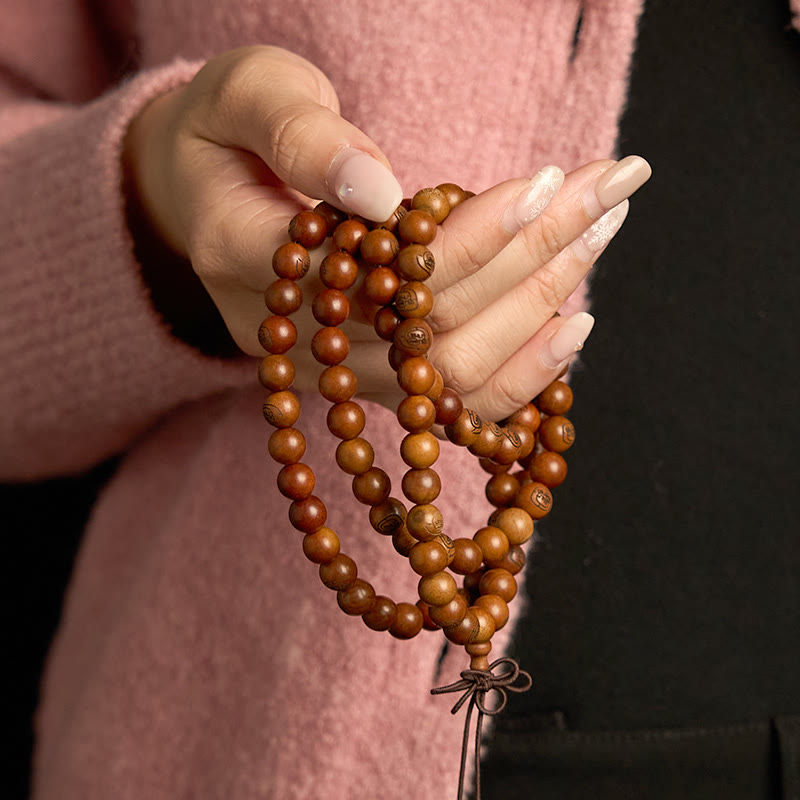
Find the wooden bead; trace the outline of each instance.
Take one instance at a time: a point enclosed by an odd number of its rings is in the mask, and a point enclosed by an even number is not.
[[[475,533],[473,539],[482,551],[484,560],[493,560],[502,559],[508,552],[510,546],[508,540],[503,531],[498,528],[491,526],[486,526]]]
[[[532,433],[536,433],[540,424],[541,418],[539,410],[531,403],[529,403],[519,409],[507,418],[503,424],[519,424],[528,428]]]
[[[426,281],[433,273],[435,269],[435,260],[433,254],[425,247],[421,245],[409,245],[401,249],[397,258],[396,268],[399,275],[404,281]]]
[[[357,391],[357,379],[354,372],[350,368],[340,365],[327,367],[321,374],[318,383],[319,392],[324,398],[333,403],[341,403],[351,399]]]
[[[409,562],[413,571],[422,576],[432,575],[445,569],[448,563],[448,555],[445,549],[437,539],[424,542],[418,542],[411,550],[409,554]]]
[[[447,639],[455,644],[465,645],[473,641],[480,628],[480,624],[473,609],[469,608],[466,612],[464,617],[458,624],[450,626],[444,629],[444,634]]]
[[[362,620],[367,627],[376,631],[384,631],[389,630],[396,620],[397,616],[397,605],[388,597],[379,595],[375,597],[371,609],[362,616]]]
[[[391,491],[391,482],[386,472],[379,468],[373,467],[366,472],[353,478],[352,485],[353,494],[359,502],[372,506],[381,504],[388,498]]]
[[[404,284],[397,289],[394,299],[394,306],[401,315],[406,318],[423,318],[428,316],[432,311],[434,299],[431,290],[424,284],[418,281],[412,281]]]
[[[464,408],[455,422],[451,423],[445,425],[445,433],[448,439],[453,443],[457,445],[469,447],[477,440],[479,435],[483,428],[483,423],[479,416],[469,409]]]
[[[327,225],[325,219],[313,211],[305,210],[295,215],[289,223],[289,237],[294,241],[309,249],[313,249],[321,244],[327,236]]]
[[[353,401],[346,401],[332,405],[327,414],[327,425],[330,432],[339,439],[353,439],[359,436],[365,425],[365,413],[359,404]]]
[[[489,671],[490,665],[488,655],[492,647],[491,641],[477,643],[470,643],[465,646],[465,651],[471,656],[470,663],[470,670]]]
[[[326,225],[326,236],[332,236],[337,226],[347,219],[347,214],[343,211],[323,201],[314,207],[314,212],[321,217],[322,217]]]
[[[320,578],[323,584],[327,587],[338,592],[350,586],[357,578],[357,567],[354,561],[348,556],[340,552],[333,560],[320,566],[319,571]]]
[[[379,266],[386,266],[394,261],[399,251],[399,244],[394,234],[384,228],[377,228],[368,232],[361,241],[360,250],[360,255],[366,263]]]
[[[337,365],[346,358],[349,352],[349,340],[341,329],[334,327],[323,327],[316,332],[312,338],[311,345],[311,350],[316,360],[325,365]]]
[[[464,201],[467,196],[465,191],[459,186],[453,183],[445,183],[437,185],[437,188],[444,193],[448,201],[451,210]]]
[[[375,600],[375,591],[371,584],[361,579],[356,579],[352,584],[345,589],[338,591],[337,596],[337,601],[339,606],[344,613],[353,616],[360,616],[371,610]]]
[[[534,434],[527,428],[518,424],[511,423],[501,428],[502,438],[499,447],[492,458],[497,463],[510,465],[515,461],[526,456],[533,450],[535,443]]]
[[[489,612],[494,621],[496,630],[502,629],[507,623],[509,616],[509,608],[507,603],[500,595],[489,594],[483,595],[475,600],[474,607],[482,608]]]
[[[558,452],[554,452],[547,450],[535,455],[529,467],[530,476],[532,480],[543,484],[549,488],[554,488],[560,485],[566,478],[568,469],[566,460]]]
[[[339,290],[345,290],[351,287],[358,276],[358,265],[352,255],[343,251],[334,251],[326,256],[321,263],[319,273],[321,281],[329,288]]]
[[[445,389],[442,375],[438,370],[434,369],[434,382],[429,390],[424,394],[435,403],[440,397]]]
[[[534,528],[533,520],[526,512],[519,508],[499,509],[490,516],[488,524],[500,529],[505,533],[510,545],[522,545],[531,538]]]
[[[287,356],[276,354],[266,356],[260,363],[258,374],[260,383],[269,390],[274,392],[288,389],[293,383],[295,376],[295,368],[293,362]]]
[[[313,299],[312,310],[313,316],[321,325],[333,327],[338,326],[348,319],[350,312],[350,304],[346,295],[338,289],[324,289]]]
[[[291,242],[282,245],[276,250],[272,260],[273,270],[279,278],[285,278],[291,280],[297,280],[304,277],[310,267],[311,260],[306,248],[296,242]]]
[[[430,504],[437,498],[441,490],[441,484],[439,476],[433,469],[410,469],[404,475],[402,481],[403,494],[414,504]]]
[[[413,547],[417,543],[417,539],[412,536],[405,527],[404,527],[392,535],[392,544],[397,553],[405,557],[407,557]]]
[[[450,211],[450,205],[446,194],[441,190],[437,188],[424,188],[416,193],[412,199],[411,206],[412,210],[420,210],[425,211],[432,216],[437,224],[441,224],[447,217]]]
[[[262,409],[265,419],[272,425],[279,428],[292,427],[300,416],[300,402],[294,393],[289,391],[282,391],[269,394],[265,400]]]
[[[525,553],[519,545],[510,546],[508,553],[502,559],[486,559],[486,567],[490,569],[500,568],[505,569],[513,575],[517,574],[524,568],[526,561]]]
[[[369,300],[374,303],[381,306],[385,306],[393,301],[400,285],[400,280],[396,273],[391,269],[387,267],[377,267],[369,272],[366,277],[364,283],[364,291]]]
[[[337,557],[340,551],[340,542],[336,533],[330,528],[323,526],[313,533],[306,534],[303,541],[303,550],[304,554],[308,560],[318,564],[328,563]]]
[[[395,309],[390,306],[386,306],[378,311],[373,322],[374,329],[380,338],[387,341],[393,341],[395,333],[403,319]]]
[[[398,498],[388,497],[385,501],[370,508],[369,516],[370,523],[375,531],[383,535],[391,536],[405,529],[405,521],[407,514],[405,506]]]
[[[368,232],[368,228],[364,223],[354,219],[348,219],[338,225],[333,234],[333,242],[335,248],[352,254],[357,250],[363,238]]]
[[[295,282],[284,277],[273,282],[266,290],[264,296],[266,306],[272,314],[284,316],[288,316],[298,310],[302,304],[303,294],[301,289]]]
[[[268,353],[283,354],[296,344],[297,334],[296,326],[288,317],[274,315],[264,320],[259,329],[258,336],[261,345]]]
[[[400,205],[395,210],[391,216],[386,220],[380,223],[378,227],[380,227],[393,232],[395,231],[399,222],[407,213],[409,210],[402,205]]]
[[[517,584],[513,575],[506,570],[502,569],[492,569],[487,571],[480,577],[479,590],[481,595],[494,594],[498,595],[508,603],[512,601],[517,592]]]
[[[390,634],[394,637],[400,639],[408,639],[412,638],[418,634],[422,628],[423,622],[422,612],[416,605],[402,602],[397,604],[397,614],[396,619],[389,629]]]
[[[433,241],[437,232],[437,225],[435,220],[429,213],[419,210],[410,210],[400,221],[397,227],[397,231],[400,237],[406,242],[426,245]]]
[[[293,527],[305,533],[312,533],[324,525],[327,519],[327,510],[323,502],[317,496],[311,495],[301,500],[293,501],[290,506],[289,513],[289,518]]]
[[[468,608],[468,603],[461,593],[457,593],[449,603],[439,606],[430,607],[429,615],[432,621],[442,628],[447,628],[458,624],[463,620]]]
[[[435,410],[433,402],[423,395],[412,395],[403,399],[397,407],[397,418],[399,423],[403,428],[411,433],[418,433],[427,431],[435,421]]]
[[[423,616],[423,629],[433,631],[437,630],[438,626],[431,620],[430,613],[431,607],[419,599],[416,604]]]
[[[423,356],[429,349],[433,340],[432,328],[423,319],[403,319],[394,331],[393,344],[402,351],[415,356]]]
[[[409,395],[426,395],[433,385],[436,372],[432,364],[426,358],[419,356],[412,356],[402,362],[397,372],[397,381],[401,388]],[[431,407],[433,414],[432,424],[435,419],[435,408],[431,400]]]
[[[489,642],[496,629],[494,618],[488,609],[483,607],[474,605],[470,609],[476,616],[478,623],[478,628],[474,635],[470,638],[470,643],[480,644]]]
[[[458,394],[453,390],[445,387],[434,401],[436,412],[436,424],[449,425],[455,423],[459,418],[463,411],[463,404]]]
[[[414,505],[408,512],[405,522],[409,534],[416,540],[424,542],[431,541],[443,533],[443,517],[437,507],[431,504]]]
[[[552,508],[553,501],[552,496],[549,490],[544,484],[536,482],[522,485],[516,496],[514,504],[530,515],[533,520],[540,519],[548,514]]]
[[[374,464],[374,450],[368,441],[360,437],[339,442],[336,451],[336,462],[342,471],[351,475],[360,475],[367,472]]]
[[[479,587],[480,581],[487,570],[484,566],[472,573],[466,575],[463,580],[463,590],[466,594],[465,595],[468,599],[477,597],[480,593]]]
[[[313,471],[308,465],[300,463],[285,465],[278,474],[277,485],[280,492],[289,499],[296,500],[303,499],[311,495],[315,486],[315,477]]]
[[[479,458],[479,465],[483,470],[491,475],[499,475],[508,472],[510,468],[510,464],[499,464],[491,459],[483,458]]]
[[[409,355],[398,349],[392,344],[389,349],[388,354],[388,361],[393,371],[397,372],[404,361],[412,356]],[[392,337],[393,339],[393,332]]]
[[[497,507],[506,507],[513,504],[517,493],[521,485],[515,476],[508,474],[499,474],[491,477],[486,485],[485,491],[485,495],[489,503]]]
[[[300,461],[306,449],[306,442],[302,432],[292,427],[276,429],[271,435],[268,442],[268,449],[271,456],[275,461],[285,465],[295,464]]]
[[[431,432],[410,433],[401,441],[400,453],[403,460],[410,468],[420,469],[431,467],[437,460],[440,453],[440,447],[438,439]]]
[[[575,430],[573,425],[566,417],[560,416],[550,416],[542,422],[539,431],[539,439],[541,443],[546,449],[557,452],[564,452],[572,446],[575,440]]]
[[[468,450],[476,456],[492,458],[500,447],[503,437],[501,429],[496,423],[484,420],[480,431],[472,444],[468,445]]]
[[[551,416],[561,416],[569,412],[573,403],[573,393],[569,385],[561,381],[555,380],[536,398],[535,402],[541,412]]]
[[[453,541],[455,550],[454,557],[450,566],[451,571],[457,574],[466,575],[473,573],[480,568],[483,560],[483,552],[478,543],[470,539],[462,538],[458,538]]]
[[[450,566],[455,556],[455,546],[453,541],[447,534],[443,533],[436,538],[436,541],[445,549],[447,556],[447,566]]]
[[[430,606],[441,606],[451,602],[457,593],[457,585],[454,578],[448,572],[440,571],[440,572],[422,577],[418,584],[418,589],[419,597]]]

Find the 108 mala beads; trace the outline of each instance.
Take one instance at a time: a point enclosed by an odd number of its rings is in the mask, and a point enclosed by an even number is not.
[[[562,454],[574,442],[574,428],[565,416],[572,404],[571,388],[559,380],[500,424],[486,421],[467,408],[427,358],[434,334],[425,319],[433,308],[433,297],[425,282],[435,270],[434,258],[428,247],[450,210],[469,196],[453,183],[420,191],[385,222],[374,226],[324,203],[296,215],[289,224],[289,242],[277,248],[272,263],[277,277],[264,294],[270,316],[260,325],[259,340],[269,355],[260,363],[259,380],[269,392],[262,410],[267,421],[276,428],[269,438],[269,453],[281,465],[277,487],[290,501],[289,520],[303,534],[303,553],[318,566],[321,582],[337,593],[338,604],[347,615],[360,616],[366,626],[404,640],[440,627],[449,641],[464,646],[470,657],[470,670],[488,674],[492,635],[507,623],[510,604],[517,592],[516,575],[526,563],[523,547],[533,533],[534,523],[552,510],[552,489],[564,481],[568,469]],[[376,533],[391,537],[395,551],[408,558],[411,569],[420,576],[417,603],[392,601],[360,576],[354,560],[341,551],[338,534],[326,526],[327,512],[324,502],[314,494],[315,474],[302,460],[307,443],[296,425],[301,410],[298,397],[291,389],[296,372],[288,353],[296,343],[297,331],[290,317],[304,301],[298,282],[310,268],[309,250],[320,246],[329,236],[333,246],[320,265],[320,278],[325,287],[313,300],[312,312],[320,327],[311,340],[311,351],[325,368],[319,379],[319,392],[331,403],[326,425],[340,441],[334,457],[339,468],[353,476],[352,490],[356,500],[369,507],[368,518]],[[354,399],[358,380],[345,364],[350,342],[340,327],[350,315],[348,292],[357,279],[360,265],[368,269],[362,291],[378,308],[373,325],[378,336],[390,343],[388,359],[406,396],[397,407],[397,419],[407,433],[401,444],[401,457],[409,468],[402,480],[402,491],[410,506],[391,494],[390,476],[374,463],[374,449],[363,436],[365,411]],[[487,523],[470,538],[450,538],[435,502],[442,487],[434,466],[440,454],[439,441],[430,430],[434,423],[443,425],[448,440],[473,452],[487,474],[486,497],[495,508]]]

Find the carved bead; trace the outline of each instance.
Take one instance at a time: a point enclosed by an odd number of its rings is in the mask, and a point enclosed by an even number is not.
[[[320,578],[323,584],[327,587],[338,592],[350,586],[357,578],[357,567],[354,561],[348,556],[340,552],[333,560],[320,566],[319,571]]]
[[[435,370],[432,364],[425,357],[413,356],[403,361],[397,372],[398,385],[409,395],[425,395],[433,385],[435,378]],[[431,405],[435,420],[435,408],[431,400]]]
[[[295,368],[293,363],[287,356],[276,354],[266,356],[260,363],[258,375],[260,383],[269,390],[275,392],[287,389],[292,385],[295,377]]]
[[[399,349],[411,355],[418,356],[424,355],[429,349],[433,340],[432,328],[423,319],[403,319],[394,331],[393,343]]]
[[[376,631],[384,631],[389,630],[396,620],[397,616],[397,605],[388,597],[379,595],[375,597],[371,609],[362,616],[362,620],[367,627]]]
[[[424,246],[418,244],[403,247],[398,254],[396,268],[400,277],[406,281],[425,281],[432,275],[435,269],[435,260],[433,254]]]
[[[473,609],[469,608],[466,612],[464,618],[457,624],[444,629],[444,634],[447,639],[455,644],[464,645],[472,642],[480,629],[480,624]]]
[[[418,586],[419,597],[430,606],[438,606],[447,604],[456,596],[458,588],[454,578],[447,572],[442,571],[434,574],[425,576],[420,579]]]
[[[363,223],[354,219],[348,219],[338,225],[333,234],[333,242],[336,249],[353,254],[359,246],[363,238],[368,232],[367,226]]]
[[[481,429],[474,441],[468,446],[468,450],[475,455],[481,457],[493,457],[500,447],[502,442],[503,436],[501,429],[496,423],[489,421],[483,421]]]
[[[458,394],[451,389],[445,387],[434,402],[436,413],[436,423],[443,425],[447,425],[455,423],[459,418],[463,411],[463,404]]]
[[[356,579],[352,584],[345,589],[338,591],[337,596],[337,602],[342,611],[351,616],[360,616],[368,612],[373,606],[375,599],[375,591],[371,584],[361,579]]]
[[[500,445],[492,458],[499,464],[510,465],[515,461],[526,456],[533,450],[535,443],[534,434],[527,428],[519,424],[510,423],[500,429],[502,434]]]
[[[433,466],[440,454],[440,447],[438,439],[430,432],[422,433],[411,433],[405,436],[401,443],[400,453],[403,460],[410,468],[421,469]]]
[[[560,416],[551,416],[542,422],[539,431],[539,440],[546,449],[557,452],[563,452],[570,448],[575,440],[575,430],[573,425],[566,417]]]
[[[379,468],[373,467],[366,472],[353,478],[352,487],[354,495],[359,502],[372,506],[381,504],[388,498],[391,491],[391,482],[386,472]]]
[[[399,251],[399,244],[394,234],[384,228],[377,228],[368,232],[361,241],[360,254],[364,261],[373,265],[384,266],[393,262]]]
[[[318,564],[328,563],[338,556],[340,549],[340,542],[336,533],[330,528],[323,526],[313,533],[306,534],[303,541],[303,550],[304,554],[308,560]]]
[[[430,607],[429,613],[432,620],[441,628],[447,628],[460,623],[466,615],[468,604],[466,600],[461,593],[456,593],[453,599],[448,603],[441,606]]]
[[[408,512],[405,522],[409,534],[417,540],[424,542],[431,541],[440,535],[443,530],[443,517],[437,507],[431,504],[414,505]]]
[[[478,543],[470,539],[462,538],[458,538],[453,541],[455,552],[450,568],[455,574],[467,575],[473,573],[480,568],[483,560],[483,552]]]
[[[341,403],[351,399],[357,391],[357,380],[355,374],[350,368],[340,365],[336,365],[327,368],[321,373],[318,383],[320,394],[326,399],[333,403]]]
[[[295,215],[289,223],[289,238],[309,249],[313,249],[321,244],[327,236],[327,225],[325,219],[314,211],[304,210]]]
[[[327,414],[327,426],[331,433],[341,439],[354,439],[363,431],[365,423],[365,413],[359,404],[353,401],[346,401],[332,405]]]
[[[395,210],[391,216],[386,220],[380,223],[379,227],[384,228],[392,232],[395,231],[400,220],[406,215],[408,210],[403,205],[399,205]]]
[[[573,403],[573,393],[569,385],[562,381],[556,380],[549,385],[536,399],[535,402],[541,412],[553,416],[561,416],[569,412]]]
[[[416,504],[428,504],[433,502],[439,494],[441,489],[441,484],[439,476],[433,469],[410,469],[404,475],[402,481],[403,494],[412,502]]]
[[[530,515],[533,520],[539,519],[547,515],[552,508],[553,501],[552,496],[549,490],[544,484],[536,482],[532,482],[522,486],[518,492],[514,504]]]
[[[404,525],[407,514],[405,506],[399,499],[392,497],[388,497],[385,501],[377,505],[372,506],[369,513],[370,523],[375,531],[383,535],[391,536],[406,529]]]
[[[323,502],[317,496],[311,495],[306,498],[292,502],[289,511],[289,518],[293,527],[305,533],[312,533],[324,525],[327,519],[327,510]]]
[[[503,423],[519,424],[528,428],[532,433],[536,433],[540,424],[541,416],[538,409],[531,403],[529,403],[519,409],[507,418]]]
[[[300,463],[285,465],[278,474],[277,485],[280,493],[292,500],[303,499],[311,495],[315,486],[315,477],[313,471],[308,465]]]
[[[412,638],[418,634],[422,628],[423,622],[422,612],[416,605],[402,602],[397,604],[397,614],[396,619],[389,629],[390,634],[394,637],[400,639],[408,639]]]
[[[455,422],[445,425],[445,433],[448,439],[454,444],[468,447],[474,444],[483,428],[483,423],[479,416],[469,409],[464,408]]]
[[[291,390],[272,393],[266,397],[262,409],[265,419],[272,425],[279,428],[289,427],[293,426],[300,416],[300,404],[295,394]]]
[[[342,441],[336,448],[336,462],[342,471],[351,475],[359,475],[365,473],[372,467],[374,460],[374,450],[368,441],[360,437]]]
[[[403,399],[397,407],[397,418],[400,425],[406,430],[412,433],[418,433],[427,431],[435,421],[435,410],[433,402],[423,395],[412,395]]]
[[[413,547],[417,543],[417,539],[412,536],[405,527],[392,534],[392,543],[395,550],[401,555],[407,557]]]
[[[326,256],[321,263],[319,275],[323,283],[329,288],[339,290],[345,290],[351,287],[358,276],[358,265],[353,256],[346,252],[340,251],[334,251]]]
[[[346,358],[349,352],[349,341],[346,335],[337,327],[323,327],[314,334],[311,343],[311,350],[316,360],[325,365],[337,365]]]
[[[487,571],[480,577],[479,590],[481,595],[494,594],[498,595],[508,603],[512,601],[517,592],[517,584],[514,576],[506,570],[502,569],[492,569]]]
[[[484,560],[495,560],[502,559],[508,552],[510,546],[508,540],[503,531],[492,526],[487,526],[482,528],[473,536],[473,540],[478,544],[483,553]]]
[[[296,326],[288,317],[275,315],[264,320],[259,329],[258,336],[260,345],[268,352],[276,354],[286,353],[296,343],[297,335]]]
[[[425,211],[431,215],[437,224],[441,224],[447,217],[450,211],[450,205],[446,193],[437,188],[424,188],[416,193],[412,199],[411,206],[412,210],[420,210]]]
[[[276,250],[272,260],[273,269],[278,277],[293,280],[297,280],[303,277],[308,271],[311,261],[307,250],[301,245],[293,241],[282,245]]]
[[[549,488],[554,488],[560,485],[566,478],[568,469],[566,460],[557,452],[553,452],[548,450],[535,455],[529,467],[530,476],[532,480],[543,484]]]
[[[411,210],[398,224],[397,231],[400,237],[406,242],[426,245],[433,241],[437,232],[437,225],[435,220],[428,212],[417,210]]]
[[[434,299],[431,290],[420,281],[410,281],[397,288],[394,303],[396,309],[404,318],[423,318],[428,316],[432,311]]]
[[[295,464],[300,461],[306,449],[306,442],[302,433],[293,427],[276,429],[271,435],[268,442],[268,449],[271,456],[275,461],[285,465]]]
[[[533,534],[534,526],[532,518],[526,512],[519,508],[499,509],[490,516],[488,524],[500,529],[505,533],[510,545],[521,545],[528,541]]]
[[[436,538],[432,540],[424,542],[418,542],[411,550],[409,554],[409,562],[413,571],[422,576],[432,575],[445,569],[448,563],[448,555],[445,549]]]
[[[287,316],[298,310],[302,304],[303,294],[301,289],[295,282],[284,278],[275,281],[266,289],[264,297],[267,308],[275,315]]]
[[[338,289],[324,289],[313,299],[312,310],[314,318],[323,326],[335,327],[341,324],[350,316],[350,304],[346,295]]]
[[[493,619],[495,624],[495,629],[499,630],[505,626],[509,617],[509,610],[508,605],[504,599],[498,595],[491,594],[483,595],[476,599],[474,606],[484,609],[489,612]]]
[[[470,643],[480,644],[489,642],[496,629],[495,620],[489,610],[484,607],[478,606],[473,606],[469,609],[475,614],[478,624],[477,630],[470,639]]]
[[[387,305],[392,302],[400,285],[400,280],[395,272],[387,267],[377,267],[369,272],[366,277],[364,283],[364,292],[371,302],[381,306]]]
[[[500,559],[486,559],[485,563],[488,569],[502,568],[514,575],[518,574],[524,567],[526,562],[526,556],[520,545],[512,545],[509,549],[506,555]]]

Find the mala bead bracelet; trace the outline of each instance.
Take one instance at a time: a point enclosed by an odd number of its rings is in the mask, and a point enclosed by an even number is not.
[[[304,536],[302,546],[308,560],[318,565],[322,583],[337,593],[338,606],[348,615],[361,617],[366,627],[406,640],[422,631],[442,629],[448,640],[464,647],[471,660],[467,673],[489,675],[492,635],[507,623],[510,603],[517,593],[516,575],[526,564],[523,547],[533,534],[534,522],[551,512],[552,490],[564,481],[568,469],[562,453],[574,443],[575,429],[566,417],[574,400],[569,386],[558,380],[500,424],[484,420],[465,406],[427,357],[434,337],[426,318],[433,308],[433,295],[425,283],[436,267],[428,246],[451,209],[471,195],[452,183],[418,192],[383,223],[375,224],[349,216],[326,203],[296,214],[289,226],[289,241],[277,249],[271,262],[277,277],[264,292],[270,316],[260,325],[259,341],[268,354],[259,365],[259,381],[269,392],[263,406],[264,417],[275,429],[269,439],[269,454],[282,466],[277,479],[279,491],[290,500],[289,521]],[[309,252],[330,237],[333,245],[319,267],[324,288],[313,298],[312,314],[320,326],[310,342],[314,358],[325,367],[318,383],[321,395],[331,403],[327,416],[328,429],[340,440],[334,455],[338,467],[351,476],[355,500],[369,507],[368,520],[377,534],[387,536],[419,577],[417,602],[394,602],[361,577],[353,559],[341,551],[338,534],[328,526],[325,502],[315,495],[315,473],[302,461],[307,441],[296,425],[301,412],[300,401],[291,389],[296,371],[288,353],[298,340],[291,316],[303,303],[303,292],[297,282],[311,268]],[[401,481],[405,502],[392,494],[391,478],[375,462],[375,450],[363,435],[366,413],[356,400],[357,378],[346,362],[351,343],[340,327],[351,315],[348,294],[363,267],[367,269],[362,291],[377,308],[373,324],[378,337],[390,343],[387,357],[406,396],[397,407],[397,420],[406,433],[399,452],[408,469]],[[430,430],[435,423],[443,426],[448,440],[473,452],[488,477],[484,493],[495,512],[471,538],[450,538],[435,502],[442,488],[435,466],[440,454],[439,441]],[[484,677],[480,693],[492,689],[491,680]]]

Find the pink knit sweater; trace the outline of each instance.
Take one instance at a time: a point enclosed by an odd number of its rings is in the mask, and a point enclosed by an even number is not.
[[[73,0],[0,0],[2,53],[0,76],[0,299],[0,355],[4,368],[0,391],[0,478],[26,480],[79,472],[115,453],[126,452],[120,469],[102,495],[86,533],[45,677],[35,762],[35,796],[43,800],[199,798],[429,798],[454,795],[462,721],[449,715],[449,700],[428,695],[432,684],[453,680],[465,662],[460,647],[436,670],[444,639],[431,633],[403,643],[344,616],[299,549],[268,455],[253,361],[209,359],[175,338],[154,311],[133,254],[120,188],[120,147],[127,124],[152,97],[192,77],[204,58],[240,44],[273,43],[303,54],[326,72],[341,96],[343,113],[382,146],[408,190],[450,179],[476,190],[554,162],[566,169],[613,152],[641,0],[522,0],[379,3],[375,0],[267,2],[263,0],[109,0],[89,5]],[[332,525],[378,592],[414,601],[415,582],[387,541],[372,532],[343,475],[331,467],[334,438],[326,431],[323,402],[307,397],[302,420]],[[451,535],[471,535],[489,513],[472,456],[448,447],[437,465],[445,487],[440,503]],[[396,450],[401,434],[389,413],[372,408],[368,431],[382,465],[397,482],[404,469]],[[134,78],[120,80],[120,54],[137,68]],[[583,18],[577,50],[572,45],[581,5]]]

